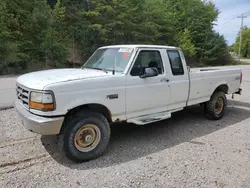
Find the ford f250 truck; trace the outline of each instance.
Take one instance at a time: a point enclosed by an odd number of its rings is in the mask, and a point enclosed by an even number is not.
[[[227,104],[226,94],[241,94],[242,71],[237,68],[199,68],[191,69],[187,66],[183,53],[180,48],[167,46],[149,45],[116,45],[99,47],[81,68],[47,70],[29,73],[18,77],[16,85],[17,98],[15,102],[15,106],[24,127],[30,131],[44,135],[58,135],[65,155],[70,159],[76,162],[81,162],[94,159],[101,156],[107,148],[111,133],[110,124],[120,122],[125,122],[142,125],[170,118],[173,112],[179,111],[188,106],[199,104],[203,107],[206,117],[212,120],[218,120],[223,117]]]

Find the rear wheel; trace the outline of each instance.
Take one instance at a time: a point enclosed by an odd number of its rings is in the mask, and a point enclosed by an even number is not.
[[[206,117],[209,119],[215,120],[219,120],[220,119],[224,116],[227,104],[227,99],[224,92],[215,92],[212,96],[210,100],[210,101],[207,102],[204,107]]]
[[[66,121],[66,126],[63,132],[60,136],[60,138],[64,152],[69,159],[78,162],[82,162],[91,160],[96,158],[102,155],[107,147],[109,142],[110,136],[110,127],[108,122],[106,118],[102,115],[95,112],[83,111],[81,113],[73,116],[70,120]]]

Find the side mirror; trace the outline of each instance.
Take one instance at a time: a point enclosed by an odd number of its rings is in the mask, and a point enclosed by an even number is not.
[[[154,67],[150,68],[145,68],[144,74],[139,77],[141,78],[145,78],[158,76],[159,74],[158,69]]]

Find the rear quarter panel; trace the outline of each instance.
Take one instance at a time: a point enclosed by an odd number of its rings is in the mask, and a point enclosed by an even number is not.
[[[235,68],[229,69],[225,69],[221,68],[216,70],[214,69],[206,71],[201,71],[201,69],[191,69],[190,76],[190,93],[188,105],[191,105],[200,103],[208,101],[215,90],[215,89],[221,85],[227,85],[229,89],[227,94],[231,94],[237,91],[237,90],[240,86],[240,79],[241,69]]]

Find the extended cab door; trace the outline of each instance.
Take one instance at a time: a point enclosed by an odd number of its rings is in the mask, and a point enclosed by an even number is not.
[[[181,50],[173,49],[169,49],[164,52],[166,58],[166,62],[167,62],[166,66],[168,66],[171,71],[170,76],[169,74],[170,93],[170,97],[168,107],[169,110],[172,110],[185,107],[188,98],[189,92],[189,74],[187,68],[185,59],[183,54]]]
[[[147,115],[164,111],[166,111],[170,95],[170,91],[166,68],[165,68],[162,56],[167,54],[163,49],[145,48],[147,49],[139,49],[130,69],[127,75],[126,82],[126,103],[127,119],[134,118],[140,116]],[[158,69],[159,75],[154,77],[146,78],[141,78],[139,77],[147,67],[155,67]]]

